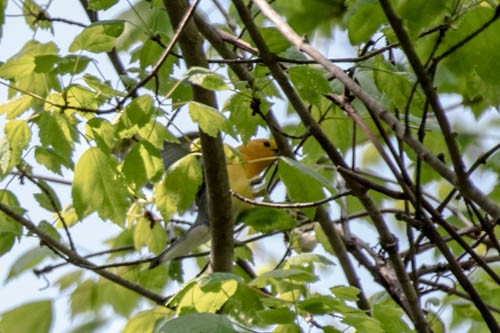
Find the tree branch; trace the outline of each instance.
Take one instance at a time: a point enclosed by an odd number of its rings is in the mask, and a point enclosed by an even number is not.
[[[418,154],[424,161],[444,178],[454,186],[458,186],[458,180],[456,174],[449,169],[420,142],[407,132],[406,127],[377,101],[366,92],[339,67],[333,64],[317,50],[310,45],[304,42],[303,38],[296,33],[266,4],[261,0],[255,1],[270,8],[269,18],[286,38],[300,50],[306,53],[314,59],[339,80],[351,93],[362,101],[364,105],[392,128],[398,138],[402,140]],[[500,218],[500,206],[481,192],[475,185],[470,183],[469,186],[460,189],[463,195],[476,203],[494,218]]]
[[[350,180],[346,180],[354,194],[368,211],[380,236],[380,242],[388,254],[397,277],[407,299],[402,302],[407,304],[405,308],[417,327],[422,332],[429,332],[429,328],[419,303],[416,291],[411,282],[397,251],[397,240],[388,228],[383,217],[379,212],[374,202],[366,193],[366,189],[356,182]],[[337,149],[330,141],[319,125],[316,123],[302,103],[299,96],[295,92],[288,79],[276,62],[259,32],[240,0],[234,0],[235,5],[257,47],[258,47],[262,58],[296,110],[305,125],[309,127],[310,131],[335,165],[349,168]],[[303,38],[299,37],[264,0],[253,0],[265,16],[272,21],[283,35],[300,49],[305,46]],[[314,51],[315,58],[324,66],[325,59],[330,67],[338,68],[311,47],[309,48]],[[343,71],[339,69],[348,79],[352,81]],[[316,57],[317,53],[322,57]]]
[[[345,246],[335,228],[331,228],[332,222],[322,206],[318,207],[319,212],[318,217],[330,243],[333,247],[349,283],[360,290],[358,305],[359,308],[369,312],[370,307],[359,278],[353,266],[349,257]],[[215,29],[209,24],[199,15],[195,15],[195,21],[201,32],[224,59],[236,59],[237,55],[232,51],[226,47],[225,43]],[[271,109],[265,116],[265,120],[269,125],[272,134],[278,145],[281,155],[294,159],[295,157],[290,146],[279,125]],[[247,82],[250,88],[255,89],[254,80],[252,76],[245,67],[238,63],[228,63],[230,67],[241,80]]]
[[[31,232],[37,235],[45,244],[58,253],[64,254],[69,262],[75,265],[92,271],[99,275],[147,298],[159,305],[164,305],[167,299],[162,296],[152,292],[142,286],[125,279],[104,269],[97,268],[95,264],[68,248],[60,242],[52,237],[33,223],[22,216],[0,201],[0,211],[1,211],[25,227]]]
[[[202,148],[203,162],[210,221],[212,241],[212,269],[217,272],[231,272],[233,263],[233,249],[234,245],[233,234],[233,220],[228,178],[225,162],[225,156],[220,132],[217,137],[212,137],[200,130],[200,139]],[[179,45],[182,51],[187,67],[197,66],[207,67],[208,63],[202,48],[202,40],[196,26],[193,21],[188,21],[179,38]],[[164,0],[164,4],[173,26],[179,26],[182,16],[188,10],[186,2],[179,0]],[[194,84],[192,88],[195,101],[217,108],[215,97],[214,93]],[[198,1],[194,1],[191,9],[195,6]]]

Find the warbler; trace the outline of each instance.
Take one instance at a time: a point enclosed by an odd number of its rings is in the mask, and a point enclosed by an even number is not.
[[[226,164],[230,189],[234,192],[246,198],[254,198],[252,180],[270,166],[278,153],[278,148],[276,142],[271,139],[254,139],[245,144],[234,149],[226,145],[224,147],[226,158]],[[157,257],[151,262],[150,268],[153,268],[161,264],[190,253],[194,249],[210,240],[210,230],[207,197],[204,182],[198,192],[196,203],[198,210],[198,214],[194,223],[183,235],[169,246]],[[190,149],[187,145],[166,142],[164,146],[164,150],[162,154],[166,169],[178,160],[195,149],[192,144]],[[234,197],[232,201],[233,216],[236,218],[241,212],[250,206]]]

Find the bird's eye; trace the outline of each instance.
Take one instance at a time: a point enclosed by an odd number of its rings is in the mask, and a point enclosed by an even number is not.
[[[264,141],[263,144],[266,148],[269,148],[271,145],[269,141]]]

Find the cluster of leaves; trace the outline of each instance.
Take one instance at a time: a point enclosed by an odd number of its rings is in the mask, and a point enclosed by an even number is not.
[[[178,51],[163,56],[175,33],[162,1],[141,1],[111,20],[97,20],[97,15],[119,6],[116,0],[90,0],[86,9],[90,23],[73,35],[67,52],[55,43],[27,40],[23,47],[0,66],[0,77],[8,88],[8,99],[0,108],[5,124],[0,146],[0,255],[8,255],[20,242],[33,235],[45,242],[20,256],[8,272],[9,281],[34,268],[37,274],[48,274],[68,262],[76,269],[60,274],[52,286],[70,294],[71,316],[86,315],[81,331],[97,331],[109,322],[102,316],[107,306],[128,320],[123,332],[174,332],[179,331],[232,332],[247,328],[278,332],[302,332],[309,326],[331,333],[350,328],[360,332],[412,332],[413,309],[425,309],[428,325],[440,332],[446,326],[469,325],[478,332],[487,330],[484,314],[450,275],[450,258],[426,239],[425,222],[434,225],[459,265],[476,270],[470,280],[480,299],[498,315],[497,277],[491,253],[499,251],[494,220],[472,197],[454,199],[458,190],[435,167],[422,161],[424,153],[438,157],[450,170],[454,156],[448,145],[449,135],[430,114],[429,98],[404,55],[401,37],[390,25],[382,3],[371,0],[277,2],[275,8],[297,32],[319,43],[334,33],[346,33],[352,45],[360,48],[359,58],[346,60],[352,65],[344,71],[403,125],[408,133],[414,132],[427,151],[417,151],[390,131],[395,128],[374,116],[370,107],[292,45],[288,35],[264,22],[264,14],[254,10],[254,21],[264,41],[286,75],[287,86],[274,79],[273,66],[263,58],[247,59],[262,52],[258,41],[246,32],[236,4],[226,3],[224,29],[242,36],[234,38],[242,62],[214,57],[221,50],[211,41],[205,45],[210,67],[187,67]],[[168,244],[166,230],[183,231],[173,221],[191,217],[193,202],[204,177],[196,153],[189,154],[165,170],[164,141],[175,142],[187,121],[214,138],[220,133],[243,142],[264,131],[287,138],[296,155],[280,156],[275,173],[265,176],[271,184],[278,179],[290,203],[307,204],[286,210],[273,207],[255,207],[240,217],[251,234],[234,252],[238,263],[232,273],[213,273],[189,280],[170,297],[163,297],[164,288],[187,279],[179,260],[149,271],[148,260],[137,256],[146,249],[150,256],[160,253]],[[500,29],[495,1],[447,1],[399,0],[393,3],[413,47],[439,93],[461,97],[460,112],[470,112],[478,120],[499,104],[499,65],[493,48]],[[343,213],[338,229],[353,258],[366,269],[378,285],[367,309],[360,306],[366,292],[358,285],[339,285],[327,277],[335,261],[317,251],[342,258],[320,216],[326,207]],[[0,331],[49,332],[54,322],[53,300],[43,300],[22,305],[0,315]],[[468,166],[483,163],[481,174],[499,175],[498,147],[490,149],[480,128],[468,128],[453,135]],[[78,234],[73,231],[78,223],[99,223],[95,219],[116,224],[121,231],[105,242],[111,250],[90,266],[80,254]],[[283,233],[285,255],[276,267],[257,274],[240,262],[255,263],[250,242]],[[54,33],[56,24],[80,24],[51,16],[49,7],[27,0],[22,3],[22,13],[29,29]],[[362,235],[383,231],[373,216],[391,213],[406,224],[386,216],[390,231],[405,239],[396,260],[385,252],[388,247]],[[336,151],[353,158],[343,160],[357,175],[341,174],[346,180],[366,187],[358,196],[338,181],[337,167],[343,167],[312,130],[314,122]],[[423,306],[417,301],[409,305],[406,290],[399,292],[406,276],[421,298],[443,290],[447,297],[433,298]],[[213,92],[222,103],[221,110],[196,101],[191,84]],[[115,82],[103,77],[94,67],[102,56],[108,56],[117,72]],[[494,184],[484,192],[492,202],[500,202],[498,179],[494,176]],[[291,100],[285,119],[273,123],[271,115],[285,104]],[[311,122],[296,119],[297,102],[307,107]],[[434,269],[418,264],[428,250],[434,250]],[[26,188],[32,188],[38,207],[25,204]],[[344,194],[345,201],[323,205],[325,197]],[[349,106],[332,103],[326,96],[344,96]],[[243,66],[253,80],[244,79],[232,65]],[[0,0],[0,24],[5,25],[6,3]],[[441,311],[451,311],[452,323],[440,319]],[[356,111],[361,122],[343,112],[350,106]],[[70,195],[54,186],[54,182],[70,186]],[[446,225],[457,231],[461,238],[449,237]],[[404,259],[404,272],[396,272],[397,260]],[[395,159],[401,174],[386,167]],[[43,216],[40,207],[47,211],[45,219],[30,220],[25,217]],[[374,205],[369,209],[364,198],[367,191]],[[442,223],[431,217],[434,208],[443,219]],[[487,264],[478,269],[475,253]],[[100,278],[82,273],[85,269],[96,272]],[[208,262],[204,257],[196,262],[201,268]],[[145,297],[159,305],[143,305]],[[275,192],[269,199],[285,197]],[[289,95],[299,96],[295,105]],[[433,201],[430,209],[421,202]],[[445,310],[434,310],[435,302]],[[492,122],[487,129],[499,127]]]

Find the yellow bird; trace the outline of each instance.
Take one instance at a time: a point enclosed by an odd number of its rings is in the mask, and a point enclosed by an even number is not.
[[[241,145],[234,150],[228,146],[225,146],[226,163],[230,187],[232,191],[248,198],[254,197],[251,181],[269,166],[274,160],[278,152],[278,148],[276,142],[270,139],[255,139],[250,141],[245,145]],[[163,251],[160,255],[151,262],[150,268],[154,268],[160,264],[190,253],[195,248],[209,241],[210,235],[207,201],[204,183],[200,189],[196,203],[198,207],[198,214],[194,224],[177,240]],[[164,151],[164,163],[167,168],[190,151],[184,147],[180,148],[180,144],[176,144],[166,143]],[[233,197],[232,204],[233,213],[235,218],[244,210],[248,208],[248,205]]]

